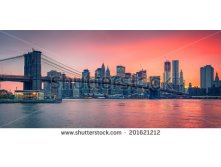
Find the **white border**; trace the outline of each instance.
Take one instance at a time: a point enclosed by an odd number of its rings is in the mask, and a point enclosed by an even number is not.
[[[126,166],[148,167],[146,166],[192,167],[220,167],[221,133],[221,129],[162,129],[162,136],[90,136],[63,136],[59,135],[60,129],[0,129],[0,163],[2,167],[15,166],[29,167],[52,166],[79,167],[84,166],[109,167],[118,166],[122,167]],[[129,0],[114,0],[110,1],[98,0],[87,0],[77,1],[69,0],[55,1],[38,0],[34,1],[28,0],[0,0],[0,30],[21,30],[25,29],[42,30],[60,30],[74,29],[101,30],[139,30],[143,29],[148,30],[208,30],[221,30],[220,11],[220,5],[219,0],[202,1],[184,0],[186,1],[168,0],[158,0],[154,1],[140,0],[133,1]]]

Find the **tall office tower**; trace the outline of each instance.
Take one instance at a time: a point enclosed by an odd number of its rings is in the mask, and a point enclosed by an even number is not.
[[[183,75],[183,71],[181,69],[180,74],[180,92],[185,92],[185,85]]]
[[[90,71],[87,69],[85,69],[82,73],[82,80],[89,80],[90,78]]]
[[[82,81],[83,79],[81,90],[80,88],[81,94],[81,95],[86,96],[88,96],[90,92],[90,84],[86,82],[86,81],[90,79],[90,71],[87,69],[85,69],[82,73]]]
[[[221,87],[221,80],[219,80],[219,77],[217,72],[216,71],[216,75],[213,85],[216,87]]]
[[[217,72],[216,71],[215,81],[219,81],[219,77]]]
[[[147,74],[146,70],[142,70],[136,73],[137,77],[137,84],[142,85],[146,85],[147,81]]]
[[[125,77],[125,67],[123,66],[117,66],[116,68],[118,78],[119,77]]]
[[[97,68],[95,72],[95,79],[101,79],[101,68]]]
[[[101,78],[105,78],[105,66],[103,62],[101,69]]]
[[[172,80],[173,88],[177,91],[179,91],[179,60],[173,60],[172,63]]]
[[[106,74],[106,78],[110,78],[110,70],[108,66],[107,65]]]
[[[171,81],[171,62],[170,61],[166,61],[164,64],[164,83],[170,83]]]
[[[207,65],[205,66],[200,68],[200,87],[202,88],[206,88],[208,92],[208,88],[212,87],[214,79],[214,69],[211,65]]]

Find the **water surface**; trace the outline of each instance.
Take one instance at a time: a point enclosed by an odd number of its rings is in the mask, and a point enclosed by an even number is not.
[[[141,100],[109,100],[105,99],[101,100],[91,99],[83,99],[81,100],[65,100],[59,104],[0,104],[0,127],[5,128],[9,127],[12,128],[199,128],[221,128],[221,105],[220,100]]]

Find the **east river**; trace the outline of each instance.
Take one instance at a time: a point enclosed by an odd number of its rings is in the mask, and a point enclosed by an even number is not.
[[[63,100],[63,103],[53,104],[0,104],[0,127],[3,128],[221,128],[221,100],[185,100],[179,99],[167,100],[121,100],[93,99],[78,99],[76,100]]]

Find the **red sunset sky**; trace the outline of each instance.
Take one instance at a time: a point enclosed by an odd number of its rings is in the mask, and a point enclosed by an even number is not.
[[[221,31],[160,31],[162,30],[156,31],[144,30],[146,31],[0,31],[0,59],[20,55],[29,51],[34,48],[43,52],[44,54],[80,71],[88,67],[93,77],[96,68],[101,66],[102,62],[109,66],[112,75],[116,75],[116,65],[122,65],[126,66],[126,71],[129,72],[134,73],[141,70],[141,66],[147,70],[148,77],[152,75],[160,75],[162,78],[164,63],[164,61],[177,59],[180,60],[180,68],[183,70],[186,83],[187,86],[190,81],[194,86],[199,86],[200,74],[200,67],[210,64],[214,67],[215,71],[221,75]],[[6,64],[10,67],[10,74],[15,74],[23,69],[22,65],[18,65],[15,62]],[[14,90],[16,86],[20,89],[22,84],[14,83],[1,83],[1,88],[4,88]],[[1,73],[3,73],[6,69],[5,65],[0,64]]]

